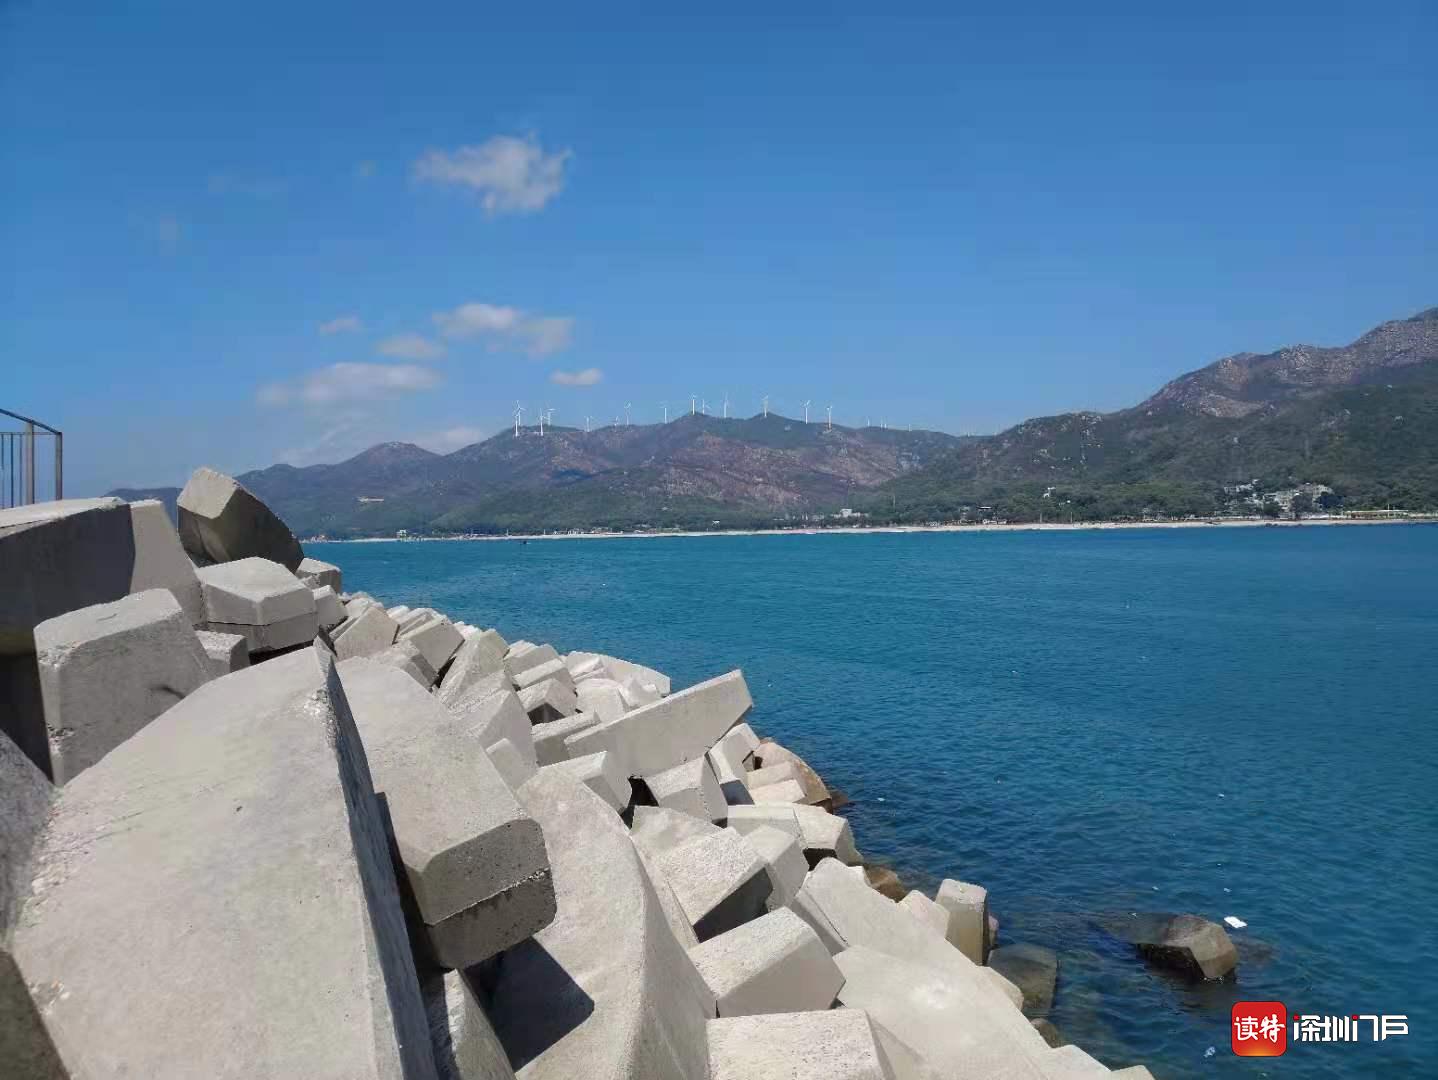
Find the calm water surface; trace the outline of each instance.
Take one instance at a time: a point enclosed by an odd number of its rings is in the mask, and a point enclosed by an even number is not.
[[[310,544],[309,552],[343,567],[347,587],[369,590],[390,603],[425,604],[514,637],[624,655],[665,670],[681,686],[741,665],[756,699],[755,728],[790,745],[854,800],[847,812],[862,851],[925,890],[951,875],[987,885],[1004,940],[1045,943],[1062,957],[1054,1022],[1069,1037],[1112,1066],[1144,1061],[1161,1077],[1231,1075],[1286,1077],[1438,1076],[1435,905],[1438,876],[1438,527],[1403,527],[678,538],[516,543]],[[1155,909],[1244,918],[1238,984],[1195,990],[1153,973],[1092,926],[1095,916]],[[1298,1046],[1278,1060],[1236,1059],[1229,1050],[1229,1004],[1240,999],[1282,999],[1292,1013],[1408,1013],[1413,1035],[1379,1044]]]

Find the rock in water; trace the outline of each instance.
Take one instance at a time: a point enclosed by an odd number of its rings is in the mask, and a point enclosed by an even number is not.
[[[1192,914],[1143,913],[1131,917],[1105,920],[1102,925],[1117,936],[1131,943],[1151,963],[1200,980],[1217,980],[1229,975],[1237,966],[1237,951],[1224,929],[1215,923]]]
[[[1002,975],[1019,988],[1023,996],[1023,1011],[1030,1017],[1044,1016],[1051,1010],[1056,986],[1058,959],[1053,950],[1036,945],[1017,943],[994,950],[989,956],[988,966]]]

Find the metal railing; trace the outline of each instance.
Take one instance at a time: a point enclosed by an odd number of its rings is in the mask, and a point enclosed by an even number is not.
[[[0,415],[20,422],[24,427],[17,431],[0,431],[0,508],[27,505],[37,501],[37,461],[50,455],[42,452],[46,441],[53,441],[53,472],[52,497],[57,500],[63,498],[63,433],[47,424],[1,408]]]

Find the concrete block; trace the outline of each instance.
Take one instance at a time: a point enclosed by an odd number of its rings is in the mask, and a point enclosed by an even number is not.
[[[532,939],[506,952],[495,967],[490,1017],[513,1066],[528,1080],[572,1080],[577,1077],[647,1080],[707,1080],[704,1020],[713,1015],[714,1001],[666,922],[656,892],[620,819],[592,790],[560,771],[544,768],[521,789],[520,797],[546,835],[558,900],[558,917]]]
[[[367,753],[376,791],[383,794],[396,850],[417,913],[424,923],[434,958],[442,967],[468,967],[528,937],[551,920],[556,908],[544,841],[539,825],[524,811],[480,744],[466,733],[444,706],[401,671],[358,657],[337,666]]]
[[[714,1019],[708,1022],[710,1080],[895,1080],[895,1074],[865,1011],[855,1009],[833,1010]]]
[[[633,810],[631,833],[634,843],[653,859],[667,854],[694,839],[715,835],[722,830],[708,822],[676,810],[654,806],[636,805]]]
[[[986,966],[980,969],[988,978],[1012,1004],[1017,1009],[1022,1010],[1024,1005],[1024,995],[1022,990],[1016,985],[994,968]]]
[[[532,761],[526,759],[508,738],[502,738],[486,748],[486,752],[505,781],[512,790],[516,791],[536,772],[536,767]]]
[[[675,938],[686,950],[698,945],[698,939],[688,918],[667,880],[645,848],[635,843],[635,851],[646,874],[657,895],[666,922]]]
[[[801,804],[804,800],[804,791],[796,780],[785,780],[781,782],[759,787],[750,787],[750,795],[756,805],[775,803],[780,804]]]
[[[889,867],[865,864],[863,868],[865,880],[868,886],[894,902],[901,901],[908,891],[904,886],[893,869]]]
[[[45,1022],[71,1077],[138,1076],[157,1078],[284,1076],[378,1078],[434,1077],[434,1066],[398,892],[362,746],[329,659],[306,648],[205,684],[67,785],[44,837],[14,941],[13,957],[28,985],[64,988],[45,1004]]]
[[[937,890],[936,901],[950,912],[948,939],[951,944],[976,964],[986,963],[985,945],[987,938],[988,901],[986,889],[980,886],[946,878]]]
[[[311,587],[311,593],[314,598],[318,626],[327,631],[336,627],[347,618],[347,613],[332,588],[327,586]]]
[[[434,671],[440,672],[456,653],[463,643],[463,637],[450,621],[442,615],[437,615],[405,629],[402,625],[398,639],[411,641],[419,648]]]
[[[1089,1076],[1111,1075],[1106,1066],[1074,1044],[1066,1044],[1060,1047],[1050,1049],[1049,1056],[1050,1068],[1054,1074],[1061,1075],[1067,1079]]]
[[[737,725],[722,737],[707,753],[727,803],[731,805],[752,805],[753,801],[745,781],[752,758],[752,747],[758,745],[758,740],[747,722]]]
[[[595,714],[600,723],[618,719],[629,709],[620,685],[612,679],[596,677],[583,680],[576,685],[576,693],[579,709]]]
[[[251,653],[273,651],[312,641],[319,630],[314,595],[293,574],[277,563],[259,557],[251,557],[201,568],[197,572],[204,592],[207,615],[206,629],[245,636]]]
[[[129,591],[133,593],[156,588],[167,588],[174,596],[193,627],[202,626],[206,620],[202,590],[192,562],[185,552],[163,504],[157,500],[141,500],[129,504],[134,550],[134,560]]]
[[[390,615],[390,617],[398,622],[402,618],[409,613],[411,609],[406,605],[396,605],[386,609],[386,613]]]
[[[575,692],[559,680],[551,678],[523,689],[519,693],[520,701],[533,724],[549,723],[574,714],[579,709]],[[594,752],[603,746],[586,751]]]
[[[617,764],[607,752],[602,752],[556,763],[544,767],[563,772],[585,784],[617,812],[624,812],[630,800],[630,788],[628,780],[617,768]]]
[[[839,815],[832,814],[818,807],[806,805],[796,805],[792,808],[799,825],[806,855],[812,865],[830,853],[844,864],[852,865],[861,862],[861,857],[855,845],[851,828],[847,819]]]
[[[485,678],[504,671],[503,659],[507,646],[503,638],[495,630],[487,630],[466,639],[457,651],[449,668],[445,673],[439,691],[440,698],[447,706],[463,697],[471,686]]]
[[[221,563],[256,557],[279,563],[291,572],[297,570],[305,555],[288,527],[260,500],[231,477],[206,468],[200,468],[193,473],[177,499],[179,535],[186,551],[193,556]]]
[[[347,620],[332,637],[336,657],[341,660],[372,655],[386,649],[395,642],[398,627],[381,606],[370,605],[360,609]]]
[[[1195,915],[1156,913],[1140,913],[1128,918],[1113,921],[1108,929],[1135,946],[1140,954],[1152,964],[1172,970],[1196,980],[1212,980],[1224,978],[1234,970],[1238,960],[1236,950],[1224,927]]]
[[[411,640],[401,640],[369,657],[370,660],[403,670],[408,674],[422,687],[427,690],[432,687],[435,676],[434,671],[418,647]]]
[[[1027,1016],[1034,1017],[1047,1015],[1052,1008],[1058,971],[1058,958],[1053,950],[1038,945],[1015,943],[993,951],[987,961],[989,969],[1000,974],[1020,991],[1020,1005]]]
[[[718,782],[705,755],[660,773],[645,776],[644,780],[658,805],[683,812],[707,821],[723,824],[727,816],[727,806]]]
[[[631,677],[625,679],[620,683],[622,696],[627,708],[632,709],[655,703],[663,697],[653,685],[641,683],[635,678]]]
[[[9,952],[21,906],[30,895],[34,864],[57,791],[28,757],[6,736],[0,732],[0,1062],[4,1062],[7,1075],[38,1080],[66,1080],[68,1076],[23,975]]]
[[[328,587],[337,595],[343,591],[341,571],[337,566],[311,557],[303,557],[295,572],[302,582],[312,588]]]
[[[537,762],[541,766],[569,760],[567,739],[597,724],[599,719],[588,712],[580,712],[555,721],[532,725],[532,733]]]
[[[39,622],[78,608],[117,599],[130,593],[135,557],[131,515],[126,505],[116,498],[55,501],[0,510],[0,621],[0,655],[27,655],[33,653],[33,629]]]
[[[168,589],[153,589],[108,603],[90,606],[41,622],[35,629],[39,678],[49,739],[50,773],[56,784],[65,784],[179,701],[210,680],[212,665],[183,610]]]
[[[983,974],[984,969],[970,966],[966,974],[895,957],[870,948],[857,946],[842,952],[835,958],[844,978],[838,1000],[849,1009],[862,1009],[941,1076],[1023,1078],[1027,1080],[1048,1080],[1043,1066],[1052,1050]]]
[[[913,890],[898,901],[898,906],[909,913],[922,925],[930,929],[940,937],[947,940],[950,917],[949,910],[918,890]]]
[[[788,906],[800,889],[808,872],[808,866],[798,836],[775,828],[762,825],[741,834],[765,862],[772,890],[766,904],[769,910]]]
[[[420,990],[428,1016],[430,1039],[439,1080],[515,1080],[515,1074],[482,1004],[483,995],[468,972],[429,969],[421,974]]]
[[[640,686],[651,686],[661,696],[666,696],[672,691],[669,677],[654,669],[609,655],[579,651],[566,654],[565,659],[577,683],[582,679],[596,675],[611,679],[621,685],[632,679]]]
[[[396,619],[399,629],[399,635],[403,635],[413,629],[434,618],[441,617],[440,613],[429,607],[421,607],[410,610],[402,617]]]
[[[728,730],[743,719],[753,704],[741,671],[736,670],[671,695],[658,702],[626,713],[620,718],[603,723],[576,738],[585,752],[601,749],[615,750],[628,776],[641,776],[657,773],[704,755]]]
[[[754,769],[746,773],[743,778],[750,788],[761,787],[779,783],[786,780],[798,781],[798,772],[793,764],[786,761],[773,765]]]
[[[500,673],[497,677],[503,681],[505,687],[489,695],[480,695],[477,683],[472,695],[466,697],[450,709],[461,729],[481,746],[488,747],[501,739],[507,739],[517,750],[531,772],[539,764],[536,756],[533,728],[516,695],[508,687],[508,679]]]
[[[689,955],[716,1000],[719,1017],[830,1009],[844,980],[832,958],[813,930],[793,912],[780,908],[690,948]]]
[[[763,914],[771,889],[766,866],[755,850],[736,833],[716,828],[712,833],[687,840],[666,851],[654,854],[654,862],[667,879],[701,943]]]
[[[526,668],[516,673],[513,678],[516,688],[521,690],[549,679],[553,679],[573,692],[575,688],[573,681],[561,658],[556,657],[552,660]]]
[[[237,670],[248,667],[250,663],[247,640],[241,635],[199,630],[196,636],[209,661],[211,678],[218,678]]]
[[[540,666],[558,658],[558,654],[552,646],[547,644],[539,645],[526,642],[518,642],[510,646],[503,662],[505,671],[514,679],[523,672],[533,667]]]
[[[784,764],[790,765],[794,770],[805,794],[803,801],[811,805],[827,805],[831,799],[831,794],[817,773],[799,756],[776,742],[766,740],[753,752],[761,767],[768,768]]]
[[[1065,1045],[1067,1041],[1060,1032],[1048,1019],[1042,1018],[1031,1019],[1031,1024],[1050,1047],[1057,1047]],[[1019,996],[1021,1002],[1022,996],[1020,991]]]

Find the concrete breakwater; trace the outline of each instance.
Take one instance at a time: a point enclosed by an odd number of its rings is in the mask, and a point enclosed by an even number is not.
[[[338,568],[305,558],[286,527],[231,479],[201,470],[182,493],[178,535],[157,504],[88,499],[0,515],[0,702],[0,1058],[24,1076],[339,1076],[795,1078],[1076,1077],[1109,1071],[1075,1046],[1055,1047],[1022,1011],[1055,985],[1048,957],[996,942],[983,888],[950,879],[930,898],[869,867],[819,775],[801,758],[755,732],[749,687],[738,669],[683,689],[639,662],[523,641],[344,589]],[[1205,975],[1224,959],[1202,953]]]

